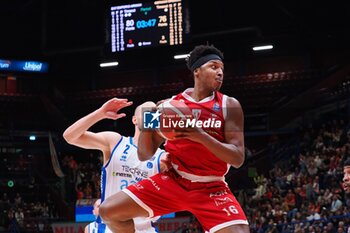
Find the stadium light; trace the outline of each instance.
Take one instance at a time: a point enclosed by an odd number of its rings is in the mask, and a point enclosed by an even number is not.
[[[185,59],[190,55],[188,54],[178,54],[180,55],[176,55],[175,54],[174,59]]]
[[[101,68],[106,67],[110,67],[117,66],[119,63],[115,61],[113,62],[108,62],[100,63],[100,67],[103,67]]]
[[[260,46],[255,46],[252,48],[254,51],[269,50],[273,49],[273,45],[262,45]]]

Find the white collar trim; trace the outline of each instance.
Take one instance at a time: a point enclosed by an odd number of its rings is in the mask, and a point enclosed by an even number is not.
[[[212,95],[205,98],[199,101],[194,100],[189,94],[186,93],[190,93],[193,92],[194,88],[189,88],[185,90],[182,94],[183,97],[192,102],[199,103],[203,103],[208,102],[214,99],[215,95],[214,91],[212,94]]]

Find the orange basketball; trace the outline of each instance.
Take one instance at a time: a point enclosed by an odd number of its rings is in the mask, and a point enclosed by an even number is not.
[[[174,134],[175,136],[174,130],[177,129],[185,128],[186,126],[186,122],[188,119],[192,119],[192,111],[184,102],[176,100],[170,100],[162,103],[158,106],[158,110],[159,110],[161,114],[160,117],[160,126],[158,130],[157,131],[162,137],[168,140],[170,140],[174,139]]]

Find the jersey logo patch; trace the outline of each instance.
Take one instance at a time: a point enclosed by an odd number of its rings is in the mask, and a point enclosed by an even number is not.
[[[200,117],[201,113],[201,109],[192,109],[192,114],[197,121]]]
[[[214,102],[216,103],[213,105],[213,110],[217,112],[221,111],[220,110],[220,104],[219,106],[218,102]]]
[[[216,206],[224,205],[225,204],[231,202],[233,202],[231,198],[227,197],[223,197],[223,198],[218,197],[214,199]]]

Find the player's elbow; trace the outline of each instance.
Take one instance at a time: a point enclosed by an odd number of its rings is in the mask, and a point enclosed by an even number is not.
[[[64,138],[66,142],[70,143],[72,139],[72,137],[71,133],[67,130],[65,132],[64,130],[63,137]]]
[[[231,162],[231,166],[233,166],[235,168],[239,168],[243,165],[245,158],[245,156],[241,154],[239,156],[235,156],[234,160]]]
[[[74,132],[69,131],[71,130],[67,130],[63,133],[63,137],[67,143],[72,144],[74,144],[74,142],[76,138],[73,133]]]

